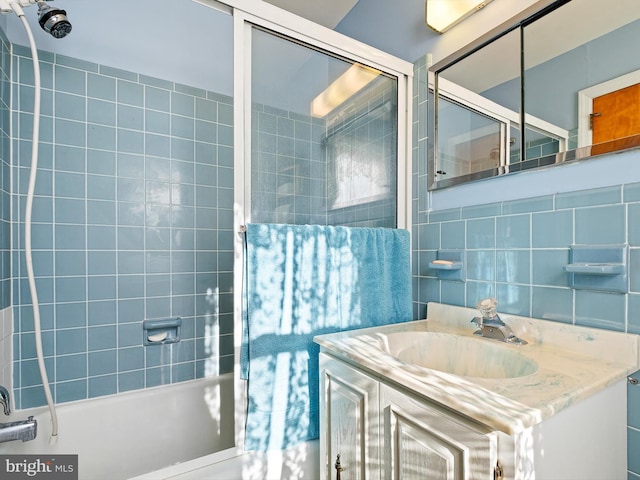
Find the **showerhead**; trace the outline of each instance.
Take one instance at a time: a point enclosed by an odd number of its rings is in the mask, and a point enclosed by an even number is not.
[[[72,26],[67,18],[65,9],[64,10],[49,6],[44,0],[37,0],[39,23],[43,30],[50,34],[55,38],[63,38],[71,32]]]

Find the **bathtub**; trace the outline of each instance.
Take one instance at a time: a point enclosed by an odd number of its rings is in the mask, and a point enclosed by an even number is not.
[[[234,412],[233,373],[220,376],[58,405],[59,437],[56,445],[49,445],[50,417],[47,407],[14,411],[9,420],[22,420],[33,414],[38,422],[38,434],[35,440],[27,442],[14,441],[0,444],[0,454],[78,454],[79,479],[98,480],[128,479],[178,464],[184,465],[184,471],[192,470],[191,460],[210,457],[214,453],[230,449],[234,443]],[[147,478],[164,478],[163,474],[158,473]]]
[[[130,480],[315,480],[319,478],[320,467],[319,440],[311,440],[282,451],[254,452],[233,452],[233,449],[203,457],[143,475]]]

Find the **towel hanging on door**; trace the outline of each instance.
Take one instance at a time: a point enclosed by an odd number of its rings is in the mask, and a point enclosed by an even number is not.
[[[409,232],[398,229],[335,227],[311,225],[248,224],[246,232],[246,264],[243,342],[241,350],[241,367],[243,375],[248,381],[248,403],[245,442],[245,450],[279,450],[318,437],[319,431],[318,360],[319,346],[312,341],[315,335],[412,320],[412,304]]]

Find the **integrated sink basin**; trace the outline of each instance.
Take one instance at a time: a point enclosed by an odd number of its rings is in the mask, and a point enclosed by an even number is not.
[[[437,332],[423,331],[406,331],[386,334],[382,339],[384,350],[396,359],[404,363],[465,377],[488,378],[510,378],[526,376],[535,373],[539,367],[535,361],[523,355],[520,350],[527,347],[512,347],[485,339]]]
[[[461,414],[482,424],[510,435],[520,432],[611,386],[625,384],[627,376],[640,369],[640,336],[526,317],[505,314],[500,317],[517,337],[526,341],[526,345],[518,345],[495,338],[476,335],[478,325],[470,322],[478,313],[474,309],[429,302],[427,319],[333,333],[314,337],[323,353],[352,364],[372,375]]]

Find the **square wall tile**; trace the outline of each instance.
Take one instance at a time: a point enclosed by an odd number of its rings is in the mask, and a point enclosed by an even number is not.
[[[575,214],[575,240],[577,244],[621,244],[626,242],[626,209],[625,205],[612,205],[608,206],[576,209]]]
[[[90,377],[88,381],[88,398],[93,398],[108,395],[112,395],[117,393],[117,375],[104,375],[102,376]]]
[[[88,327],[88,350],[92,352],[100,350],[114,350],[118,345],[116,338],[116,325],[105,325],[103,326]],[[95,361],[96,356],[89,356],[89,364],[91,369],[92,363],[92,357]],[[93,375],[97,374],[90,371],[88,375]],[[103,371],[102,373],[108,373]]]
[[[532,250],[532,282],[534,285],[547,286],[555,286],[566,287],[569,283],[569,276],[564,268],[569,262],[569,249],[560,249],[556,250]]]
[[[61,403],[86,399],[87,397],[87,379],[79,379],[79,380],[57,383],[56,388],[56,397],[55,399],[56,403]]]
[[[418,289],[420,301],[425,303],[432,302],[441,302],[445,303],[441,298],[441,284],[442,282],[436,279],[428,278],[418,278]]]
[[[576,290],[575,295],[575,314],[576,324],[591,327],[602,328],[610,330],[625,331],[626,300],[624,295],[612,293],[607,293],[584,290]]]
[[[571,324],[573,323],[573,290],[566,288],[538,287],[532,287],[532,317],[548,320],[553,320]]]
[[[628,311],[627,313],[628,323],[627,329],[628,333],[640,334],[640,294],[628,294]]]
[[[465,290],[465,286],[463,282],[440,281],[441,285],[441,302],[443,303],[460,306],[466,306]]]
[[[56,382],[60,382],[68,380],[81,379],[87,377],[87,353],[78,353],[78,354],[58,356],[56,358]]]
[[[496,239],[495,236],[495,218],[488,218],[486,219],[480,219],[468,220],[466,226],[466,238],[467,248],[473,249],[478,248],[494,248]]]
[[[117,100],[119,103],[129,105],[141,107],[144,105],[144,89],[143,85],[125,80],[117,80]]]
[[[523,316],[531,316],[531,287],[528,285],[519,285],[499,283],[496,286],[496,299],[498,302],[498,308],[499,312]]]
[[[635,183],[631,184],[627,184],[623,186],[623,190],[624,194],[623,198],[624,202],[636,202],[640,201],[640,183]]]
[[[573,217],[573,210],[563,210],[559,211],[535,213],[532,217],[533,232],[532,233],[532,244],[533,248],[555,248],[562,247],[566,248],[574,243],[573,236],[573,226],[574,222]]]
[[[116,303],[114,300],[108,300],[106,301],[93,301],[87,303],[87,318],[89,326],[105,325],[110,324],[115,324],[117,320]]]
[[[629,254],[630,252],[629,276],[630,274],[630,291],[635,292],[640,292],[640,249],[636,248],[631,248]]]
[[[86,73],[80,70],[65,67],[57,65],[55,68],[55,89],[59,91],[72,93],[84,96],[86,93]]]
[[[87,73],[87,95],[90,97],[103,100],[114,101],[116,98],[116,81],[114,78],[96,74],[94,73]]]
[[[418,249],[423,250],[436,250],[440,248],[440,232],[441,228],[440,224],[424,224],[419,226],[418,231]]]
[[[468,281],[466,284],[466,301],[465,306],[471,308],[475,308],[478,302],[484,298],[495,297],[495,284],[492,282],[484,282]]]
[[[135,370],[137,371],[124,372],[118,374],[118,392],[123,392],[140,389],[144,388],[144,383],[145,379],[144,370]]]
[[[530,284],[531,280],[531,255],[530,250],[506,250],[496,252],[496,281],[506,283]]]
[[[467,252],[467,279],[485,281],[494,281],[495,279],[496,252],[493,250],[471,250]]]
[[[628,205],[628,241],[631,246],[640,246],[640,203],[636,203]]]
[[[504,216],[496,218],[496,244],[497,248],[528,248],[531,244],[531,226],[530,228],[531,219],[530,215],[514,215],[512,216]]]

